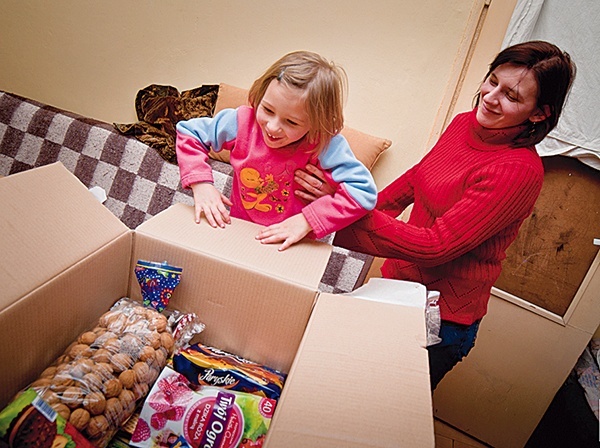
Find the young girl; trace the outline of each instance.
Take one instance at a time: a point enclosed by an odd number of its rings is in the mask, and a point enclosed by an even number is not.
[[[282,243],[278,250],[284,250],[312,232],[311,236],[319,238],[347,226],[375,207],[377,192],[373,178],[365,166],[355,158],[345,138],[339,134],[343,126],[343,96],[346,80],[344,70],[314,53],[299,51],[287,54],[272,65],[252,86],[249,92],[249,106],[223,110],[211,118],[199,118],[178,122],[176,148],[182,186],[192,188],[195,205],[195,219],[198,223],[203,213],[212,227],[223,227],[231,222],[230,215],[266,226],[256,237],[261,243]],[[325,181],[335,186],[334,194],[325,196],[307,205],[296,197],[294,190],[299,187],[294,181],[294,171],[310,162],[318,166],[325,172]],[[212,170],[207,162],[210,147],[215,151],[230,150],[230,162],[234,170],[232,194],[229,200],[213,186]]]

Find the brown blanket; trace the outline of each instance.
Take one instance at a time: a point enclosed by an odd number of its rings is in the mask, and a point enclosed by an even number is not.
[[[177,164],[175,148],[176,127],[177,121],[206,116],[212,116],[217,98],[219,85],[206,85],[180,93],[175,87],[153,84],[139,91],[135,100],[136,113],[139,121],[131,124],[120,124],[114,123],[114,127],[122,134],[133,136],[140,141],[157,150],[161,157],[170,163]]]

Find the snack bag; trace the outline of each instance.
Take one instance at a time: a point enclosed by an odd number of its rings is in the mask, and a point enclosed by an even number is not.
[[[21,393],[10,402],[0,413],[0,446],[14,448],[34,447],[43,448],[93,448],[92,444],[87,441],[73,426],[37,395],[36,391],[30,388]]]
[[[157,447],[191,447],[236,448],[261,447],[272,417],[276,404],[274,400],[247,393],[231,391],[216,387],[202,387],[198,389],[188,382],[187,378],[166,366],[145,401],[129,446],[144,448]]]
[[[122,298],[100,317],[95,327],[83,333],[30,385],[51,408],[72,425],[95,447],[104,448],[121,425],[131,416],[137,406],[147,394],[174,351],[175,341],[166,316],[127,298]]]
[[[140,286],[144,305],[151,307],[160,312],[164,310],[167,306],[174,290],[179,283],[181,278],[182,268],[171,266],[166,262],[159,263],[150,261],[138,260],[135,269],[135,274]]]
[[[179,350],[173,358],[173,366],[176,371],[182,374],[193,384],[208,386],[216,386],[237,391],[257,394],[269,398],[277,400],[280,396],[286,376],[282,373],[238,356],[212,347],[200,344],[196,344]]]

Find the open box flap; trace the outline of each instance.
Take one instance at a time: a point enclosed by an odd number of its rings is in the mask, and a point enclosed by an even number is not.
[[[317,290],[332,251],[332,245],[308,240],[296,244],[282,252],[277,251],[279,244],[264,245],[254,239],[261,227],[256,224],[238,219],[232,218],[232,224],[223,229],[210,227],[206,221],[196,224],[193,217],[193,207],[182,204],[176,204],[137,227],[136,233],[161,238],[165,241],[187,247],[194,248],[203,253],[225,261],[234,263],[269,276]]]
[[[426,334],[423,307],[374,301],[356,297],[320,293],[267,436],[267,446],[303,447],[308,446],[337,447],[434,446],[432,403],[429,380],[428,359],[425,346]],[[425,288],[420,293],[425,303]],[[407,295],[416,294],[412,288]]]
[[[0,179],[0,255],[0,274],[4,280],[0,297],[0,312],[24,296],[117,237],[130,230],[101,204],[77,178],[59,162],[12,175]]]

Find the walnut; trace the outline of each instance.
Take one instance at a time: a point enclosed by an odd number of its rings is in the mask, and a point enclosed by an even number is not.
[[[65,372],[66,373],[57,374],[51,381],[51,386],[50,384],[51,389],[57,391],[61,391],[75,384],[74,380],[69,374]]]
[[[99,392],[93,392],[88,394],[83,401],[83,407],[93,415],[98,415],[103,413],[105,409],[107,400],[103,394]]]
[[[104,328],[100,326],[97,326],[91,331],[97,335],[97,337],[101,337],[107,331],[106,328]]]
[[[161,345],[170,353],[174,346],[174,339],[172,335],[168,332],[164,332],[160,334]]]
[[[52,380],[49,378],[38,378],[37,380],[30,384],[30,387],[42,389],[48,387],[52,384]]]
[[[123,389],[119,395],[119,399],[123,407],[124,411],[128,414],[132,413],[136,406],[136,400],[135,395],[132,391],[127,389]]]
[[[119,395],[122,389],[122,386],[120,381],[116,378],[112,378],[107,381],[104,384],[103,390],[106,395],[107,398],[115,397]]]
[[[93,392],[101,390],[103,385],[103,379],[96,373],[91,372],[87,374],[82,378],[83,384],[87,387],[89,391],[93,391]]]
[[[133,370],[135,373],[135,377],[138,382],[143,383],[148,383],[148,380],[150,368],[145,362],[138,362],[133,365]]]
[[[148,343],[148,345],[152,346],[155,350],[161,347],[161,339],[159,333],[158,333],[154,331],[147,335]]]
[[[71,386],[62,391],[61,398],[62,402],[68,406],[72,409],[78,407],[82,402],[84,396],[84,392],[81,387],[77,386]]]
[[[69,419],[71,412],[70,408],[64,404],[59,402],[55,402],[57,403],[52,403],[51,406],[54,410],[66,420],[70,420]]]
[[[154,314],[150,319],[150,327],[151,329],[155,329],[156,331],[161,332],[165,331],[167,327],[167,319],[164,315],[160,314]]]
[[[124,371],[119,375],[119,380],[124,388],[130,389],[133,387],[136,377],[135,373],[132,369],[128,369]]]
[[[155,352],[156,361],[157,365],[161,368],[165,366],[166,365],[167,355],[167,354],[163,347]]]
[[[76,344],[68,351],[67,355],[73,359],[74,359],[80,356],[83,356],[88,357],[92,355],[89,345],[85,344]]]
[[[60,403],[60,399],[57,393],[50,389],[46,389],[41,392],[40,396],[44,399],[44,401],[50,405],[54,405],[55,404]]]
[[[78,431],[82,431],[86,428],[89,423],[91,418],[90,414],[87,410],[82,408],[78,408],[73,411],[68,419],[68,420]]]
[[[73,378],[77,379],[81,379],[85,375],[93,370],[96,364],[91,360],[87,358],[81,358],[73,362],[71,366],[70,373]]]
[[[130,355],[135,358],[137,358],[140,352],[144,346],[144,344],[140,338],[134,334],[130,333],[126,333],[121,339],[121,351]]]
[[[118,397],[114,397],[107,400],[106,404],[106,408],[104,414],[108,421],[112,423],[115,426],[119,426],[121,422],[124,418],[123,406],[121,402]]]
[[[108,318],[106,328],[110,331],[112,331],[116,333],[120,333],[124,330],[128,323],[128,318],[126,315],[119,313],[119,314],[112,316]]]
[[[148,393],[149,392],[149,388],[148,384],[144,383],[135,383],[133,387],[132,392],[134,393],[136,400],[138,400],[145,397]]]
[[[104,341],[102,345],[102,348],[106,349],[108,351],[112,354],[114,354],[118,353],[121,349],[121,342],[118,338],[114,337],[113,338],[109,338]]]
[[[95,341],[98,335],[92,331],[89,331],[82,333],[78,339],[79,344],[85,344],[89,346]]]
[[[110,364],[113,368],[113,372],[119,373],[125,370],[130,368],[133,364],[133,360],[131,356],[125,353],[115,353],[111,358]]]
[[[49,367],[48,367],[41,373],[40,378],[48,378],[53,377],[56,373],[57,367],[55,366],[51,366]]]
[[[153,384],[158,377],[160,373],[160,369],[155,366],[151,366],[149,372],[147,379],[147,383],[149,384]]]
[[[154,348],[150,346],[144,346],[139,355],[139,360],[142,361],[146,362],[150,364],[154,363],[156,359],[156,356]]]
[[[109,363],[110,361],[111,353],[108,349],[100,348],[95,351],[91,358],[94,362],[99,363]]]
[[[104,381],[108,379],[113,378],[113,367],[108,363],[102,362],[98,362],[96,366],[94,373],[96,373]]]
[[[109,423],[105,416],[101,414],[102,415],[97,415],[91,418],[85,431],[90,438],[95,438],[100,436],[104,433],[109,429]]]

